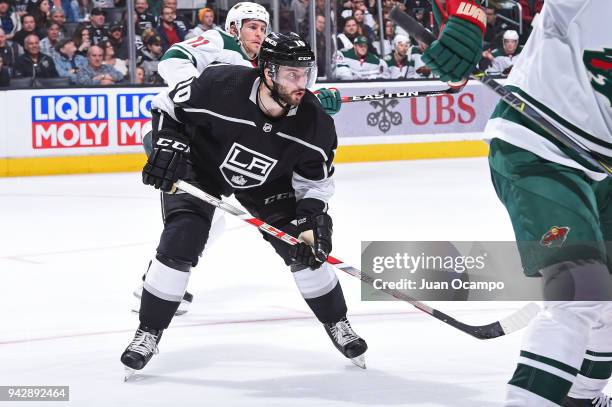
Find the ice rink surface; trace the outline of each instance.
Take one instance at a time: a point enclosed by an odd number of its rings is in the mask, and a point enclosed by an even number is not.
[[[521,332],[490,341],[477,341],[402,302],[360,302],[360,281],[338,272],[346,296],[353,329],[368,341],[367,370],[356,368],[336,350],[299,295],[290,273],[255,229],[226,215],[226,233],[207,250],[191,277],[189,289],[196,296],[189,314],[175,318],[160,342],[160,354],[125,384],[119,357],[137,328],[137,315],[130,312],[134,299],[131,295],[154,252],[162,225],[157,191],[142,184],[138,173],[19,178],[0,179],[0,385],[70,385],[70,402],[0,402],[0,406],[221,406],[421,406],[500,406],[519,351]],[[513,240],[511,224],[490,183],[486,158],[337,165],[336,194],[329,208],[334,221],[334,255],[359,267],[361,240]],[[520,303],[440,303],[432,305],[468,323],[489,323],[519,309]]]

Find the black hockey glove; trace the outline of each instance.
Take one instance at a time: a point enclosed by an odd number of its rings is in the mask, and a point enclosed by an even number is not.
[[[307,266],[313,269],[319,268],[326,260],[332,249],[332,243],[333,225],[331,217],[327,213],[322,213],[313,216],[306,220],[298,223],[304,225],[301,229],[299,225],[297,230],[307,228],[299,235],[306,241],[292,247],[292,260],[296,262]]]
[[[173,184],[186,175],[188,154],[190,149],[187,139],[176,131],[162,129],[157,134],[154,140],[152,153],[149,155],[147,163],[143,169],[142,174],[143,183],[152,186],[165,192],[171,192],[173,189]]]

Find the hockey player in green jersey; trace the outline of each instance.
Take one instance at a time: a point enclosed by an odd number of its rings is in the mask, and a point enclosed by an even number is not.
[[[518,365],[509,383],[505,406],[565,406],[569,407],[600,406],[609,407],[612,403],[602,392],[612,371],[612,180],[503,102],[497,105],[484,133],[491,138],[489,160],[492,181],[498,195],[510,215],[525,274],[541,279],[545,300],[545,309],[531,323],[524,337]],[[610,22],[612,18],[612,8],[607,2],[592,0],[547,0],[531,35],[509,76],[506,86],[531,104],[544,116],[575,140],[612,162],[612,73]],[[448,0],[447,4],[448,20],[439,37],[423,56],[432,70],[446,80],[460,82],[466,79],[473,68],[482,29],[477,11],[466,2]],[[445,18],[444,13],[433,0],[436,16]]]
[[[158,68],[159,73],[172,90],[180,82],[194,77],[198,77],[205,68],[211,64],[218,63],[256,67],[260,49],[270,25],[269,14],[263,6],[250,2],[240,2],[233,6],[228,12],[225,24],[225,31],[215,30],[208,30],[201,35],[173,45],[163,56]],[[341,99],[339,92],[326,89],[320,89],[317,95],[327,113],[332,115],[340,111]]]
[[[389,71],[386,62],[368,51],[367,40],[365,36],[357,36],[353,43],[353,48],[346,51],[338,51],[336,58],[336,76],[340,79],[346,80],[357,79],[385,79],[389,78]]]

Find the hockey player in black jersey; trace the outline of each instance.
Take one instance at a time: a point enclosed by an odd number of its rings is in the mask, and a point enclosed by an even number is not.
[[[334,191],[333,162],[337,141],[333,120],[326,114],[317,98],[307,88],[313,85],[316,78],[316,61],[310,47],[296,34],[271,33],[265,40],[260,54],[259,69],[218,64],[208,67],[200,76],[178,84],[174,90],[162,93],[155,98],[152,107],[158,111],[153,117],[153,150],[143,170],[143,182],[162,190],[162,206],[164,226],[157,252],[146,275],[139,316],[140,324],[132,341],[120,359],[128,369],[141,370],[156,352],[163,330],[167,328],[184,294],[191,268],[195,267],[205,246],[215,208],[187,194],[174,192],[173,182],[183,179],[218,197],[234,194],[238,200],[251,214],[280,229],[300,237],[304,241],[295,247],[263,235],[289,267],[301,294],[332,340],[337,349],[359,366],[366,367],[363,355],[367,349],[366,342],[353,331],[346,317],[347,308],[341,287],[332,267],[325,261],[332,248],[332,219],[327,213],[327,203]]]

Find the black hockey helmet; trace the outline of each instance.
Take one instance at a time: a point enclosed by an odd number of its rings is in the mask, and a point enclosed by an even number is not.
[[[276,32],[272,32],[264,39],[259,56],[259,66],[260,74],[266,86],[270,89],[272,98],[281,106],[286,109],[291,108],[288,104],[282,101],[279,92],[280,87],[290,88],[296,86],[304,89],[311,88],[315,83],[317,75],[317,67],[315,57],[308,43],[295,33],[282,34]],[[272,81],[272,87],[266,81],[264,71],[267,67],[269,71],[269,75]]]
[[[263,70],[268,64],[275,64],[284,66],[301,67],[316,67],[315,56],[308,43],[297,34],[292,32],[287,34],[272,32],[264,39],[259,56],[259,68]]]

